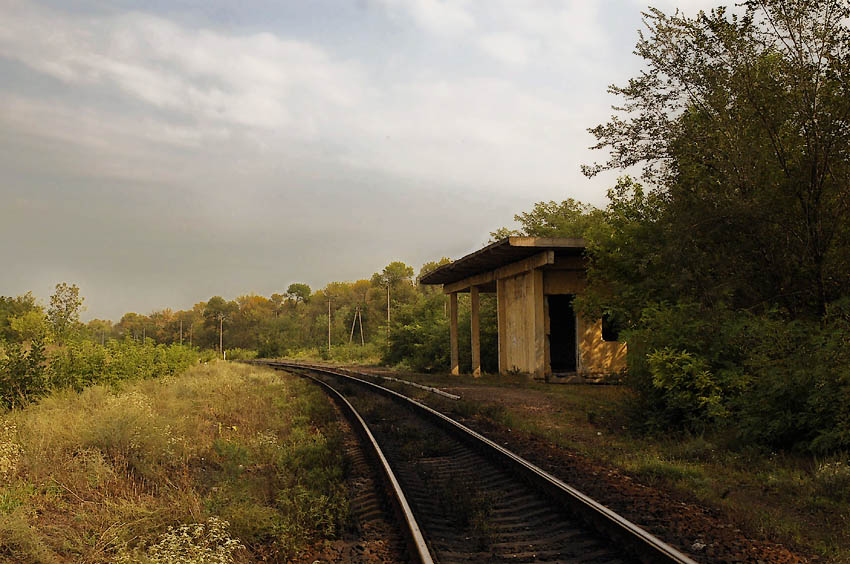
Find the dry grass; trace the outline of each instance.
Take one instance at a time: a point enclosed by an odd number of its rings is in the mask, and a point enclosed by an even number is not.
[[[79,393],[59,392],[26,409],[0,416],[0,559],[27,563],[78,562],[192,562],[184,556],[202,546],[220,559],[208,562],[251,562],[264,558],[284,558],[315,539],[334,535],[347,515],[338,438],[330,428],[335,415],[325,397],[308,385],[263,368],[219,363],[192,369],[184,376],[126,384],[120,391],[96,385]]]

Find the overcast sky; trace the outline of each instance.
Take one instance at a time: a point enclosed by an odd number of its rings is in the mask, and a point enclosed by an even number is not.
[[[0,0],[0,296],[32,291],[43,300],[60,281],[79,284],[88,308],[83,317],[119,319],[124,312],[184,308],[215,295],[282,292],[294,280],[319,288],[331,281],[365,278],[395,259],[415,266],[442,256],[457,258],[485,244],[492,229],[511,224],[513,215],[541,200],[575,198],[602,206],[616,175],[584,179],[578,167],[600,157],[587,149],[594,141],[586,129],[605,120],[614,101],[606,92],[607,84],[624,82],[641,68],[633,49],[645,0],[255,0],[243,3],[226,0],[55,0],[40,2]],[[665,0],[652,4],[668,12],[679,6],[690,15],[717,2]]]

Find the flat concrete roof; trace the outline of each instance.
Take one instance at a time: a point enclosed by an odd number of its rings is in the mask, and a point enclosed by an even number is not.
[[[442,266],[427,274],[420,279],[420,283],[429,285],[448,284],[460,281],[475,275],[490,271],[548,250],[553,250],[563,255],[579,256],[583,254],[585,247],[585,239],[563,238],[517,237],[508,237],[465,256],[451,263]]]

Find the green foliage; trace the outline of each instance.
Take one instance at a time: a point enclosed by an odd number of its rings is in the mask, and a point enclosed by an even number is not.
[[[588,233],[589,289],[576,303],[580,310],[595,317],[608,313],[623,323],[629,347],[627,381],[635,392],[635,425],[652,431],[733,427],[741,444],[824,453],[846,450],[850,444],[848,326],[846,301],[850,295],[850,157],[845,149],[850,138],[843,116],[850,112],[850,50],[849,5],[838,0],[787,3],[746,1],[739,17],[721,8],[692,17],[649,9],[636,51],[648,67],[624,86],[610,88],[622,101],[611,120],[590,130],[611,158],[584,170],[590,177],[601,171],[642,166],[642,184],[625,177],[610,191],[602,229]]]
[[[17,344],[11,344],[6,347],[5,357],[0,360],[0,407],[9,409],[22,406],[46,394],[49,390],[49,380],[44,347],[40,341],[34,339],[28,350]]]
[[[689,298],[703,302],[726,301],[736,308],[782,308],[794,317],[822,316],[828,303],[850,292],[850,224],[846,220],[850,211],[850,158],[846,150],[850,135],[843,118],[850,110],[850,31],[847,24],[850,6],[840,0],[787,3],[781,0],[747,1],[741,18],[721,8],[690,18],[679,12],[669,16],[654,8],[646,13],[647,31],[635,48],[648,67],[624,86],[610,89],[623,100],[611,121],[590,130],[611,157],[604,163],[584,169],[589,176],[605,170],[643,166],[643,176],[658,201],[654,250],[639,247],[642,241],[617,240],[625,253],[648,258],[659,268],[653,283],[668,284],[677,295],[670,300]]]
[[[68,336],[69,332],[73,330],[79,322],[79,316],[84,300],[79,294],[79,289],[75,284],[70,286],[63,282],[56,285],[54,294],[50,298],[50,305],[47,311],[47,319],[51,325],[56,338],[61,341]]]
[[[293,283],[287,288],[286,297],[296,302],[306,302],[311,297],[311,290],[309,285],[301,283]]]
[[[449,364],[449,329],[445,311],[446,297],[441,294],[435,294],[429,297],[424,298],[418,303],[405,306],[398,310],[391,329],[383,361],[390,364],[406,363],[415,370],[423,372],[444,371]]]
[[[257,351],[249,350],[238,348],[231,349],[226,349],[226,360],[249,360],[254,359],[258,357]]]
[[[42,311],[31,292],[27,292],[26,294],[15,297],[0,296],[0,341],[15,342],[19,339],[19,335],[17,331],[11,327],[12,320],[24,316],[30,312],[37,311]]]
[[[490,233],[491,241],[497,241],[510,236],[557,237],[582,238],[593,236],[599,237],[601,231],[605,231],[605,212],[588,204],[570,198],[559,203],[554,201],[536,203],[530,212],[523,212],[514,216],[514,220],[521,225],[521,230],[512,230],[505,227]]]
[[[752,353],[746,362],[753,375],[752,384],[739,402],[741,439],[776,448],[793,448],[821,453],[850,450],[850,301],[845,300],[829,306],[829,313],[823,321],[763,319],[754,329],[759,331],[751,341]]]
[[[652,385],[663,394],[667,409],[673,412],[672,419],[684,421],[692,426],[713,421],[728,414],[723,402],[722,391],[710,369],[705,359],[684,351],[677,351],[667,347],[660,350],[656,350],[647,355],[647,360],[652,379]]]
[[[21,342],[28,342],[32,341],[49,342],[50,334],[50,327],[47,319],[44,313],[39,309],[34,309],[10,319],[10,328],[16,333]]]
[[[156,345],[149,339],[143,343],[126,339],[122,341],[111,340],[105,346],[89,341],[78,341],[70,343],[55,352],[50,358],[51,384],[57,388],[70,388],[78,391],[95,383],[112,384],[127,380],[136,380],[167,376],[178,374],[198,361],[198,354],[194,349],[179,345]]]

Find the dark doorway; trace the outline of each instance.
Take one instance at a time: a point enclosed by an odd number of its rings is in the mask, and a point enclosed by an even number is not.
[[[552,373],[561,373],[576,372],[577,368],[576,341],[576,318],[573,306],[574,295],[548,295],[548,302],[550,329],[550,364]]]

